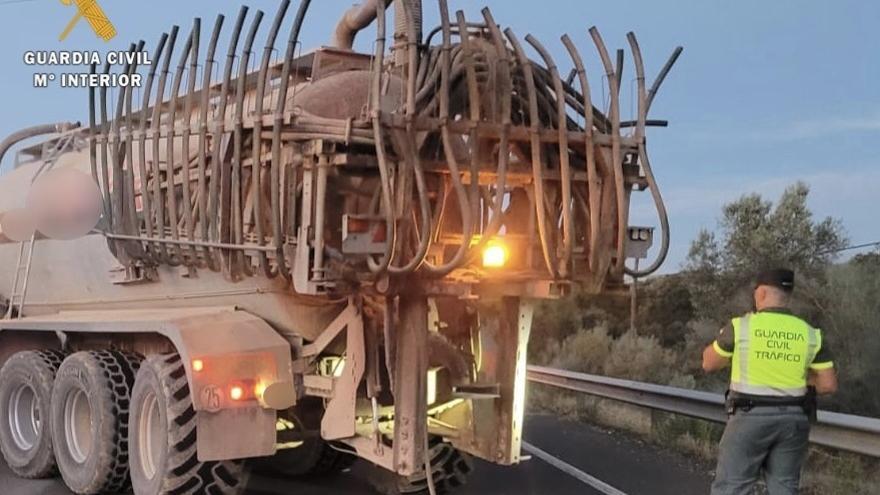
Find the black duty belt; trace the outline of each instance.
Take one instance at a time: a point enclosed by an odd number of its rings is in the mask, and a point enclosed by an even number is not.
[[[794,406],[801,407],[811,421],[815,421],[817,412],[816,393],[814,387],[808,387],[806,396],[792,397],[769,397],[765,398],[757,397],[743,397],[731,395],[729,390],[726,395],[725,405],[728,414],[732,415],[739,411],[747,412],[756,407],[779,407]]]

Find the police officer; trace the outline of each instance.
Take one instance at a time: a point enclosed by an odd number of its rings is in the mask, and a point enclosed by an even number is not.
[[[775,269],[759,273],[755,281],[754,298],[756,311],[734,319],[721,330],[717,339],[703,351],[703,369],[708,372],[717,371],[731,364],[730,388],[727,402],[729,417],[721,442],[712,495],[749,494],[762,472],[770,495],[798,493],[801,467],[806,457],[810,424],[808,414],[816,406],[809,396],[813,389],[820,394],[831,394],[837,390],[837,379],[831,354],[820,330],[811,326],[789,310],[791,295],[794,288],[794,272],[786,269]]]

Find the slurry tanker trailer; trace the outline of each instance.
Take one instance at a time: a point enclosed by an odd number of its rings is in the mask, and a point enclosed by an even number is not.
[[[62,123],[23,129],[0,144],[0,156],[27,138],[0,178],[0,360],[0,449],[13,472],[26,478],[60,475],[75,493],[220,494],[240,492],[247,465],[294,475],[338,472],[358,456],[385,470],[389,493],[446,493],[465,482],[473,456],[506,466],[520,462],[526,384],[526,354],[535,302],[579,290],[596,295],[622,289],[625,274],[637,277],[656,271],[668,249],[667,217],[646,151],[649,109],[680,48],[649,83],[636,36],[627,35],[629,57],[609,51],[596,28],[560,40],[567,74],[539,40],[500,27],[488,8],[471,20],[438,0],[440,26],[424,31],[420,0],[370,0],[344,13],[327,46],[302,54],[299,40],[310,2],[293,7],[285,0],[273,16],[243,7],[236,17],[161,34],[145,65],[133,57],[114,74],[141,75],[141,89],[89,88],[88,123]],[[631,194],[648,190],[658,210],[662,233],[656,261],[639,272],[626,266],[627,250],[651,234],[628,226]],[[621,120],[624,59],[632,62],[633,121]],[[588,78],[582,53],[588,43],[595,49],[605,74]],[[353,51],[355,35],[375,24],[373,53]],[[92,75],[111,74],[111,64],[91,64]],[[94,220],[83,230],[81,223],[94,208]]]

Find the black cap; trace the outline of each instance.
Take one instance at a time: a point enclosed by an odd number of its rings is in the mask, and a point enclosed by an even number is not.
[[[776,287],[788,291],[792,291],[794,288],[794,283],[795,275],[793,271],[788,269],[779,268],[777,269],[766,270],[757,274],[755,278],[755,286],[766,285]]]

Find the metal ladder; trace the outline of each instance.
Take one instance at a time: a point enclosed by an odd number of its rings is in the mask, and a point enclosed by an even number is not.
[[[36,232],[29,239],[19,243],[19,253],[18,260],[13,279],[13,283],[9,298],[8,307],[6,313],[3,318],[7,320],[21,318],[23,314],[24,305],[28,287],[28,283],[34,248]]]

